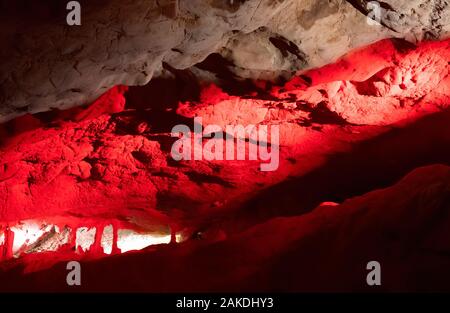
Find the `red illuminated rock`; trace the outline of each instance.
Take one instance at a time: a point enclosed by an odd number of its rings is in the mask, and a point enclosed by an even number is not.
[[[53,119],[53,124],[42,125],[38,122],[30,129],[13,129],[13,134],[8,134],[5,126],[0,160],[2,165],[0,194],[3,200],[1,218],[2,222],[14,222],[22,219],[70,216],[126,219],[143,215],[156,224],[182,223],[189,221],[195,224],[207,216],[220,212],[258,191],[282,181],[289,176],[301,176],[322,164],[328,154],[348,150],[353,143],[370,138],[387,130],[384,126],[405,124],[427,114],[440,111],[448,104],[450,86],[448,77],[449,41],[426,43],[411,51],[400,54],[390,41],[385,41],[353,53],[334,64],[304,73],[312,81],[310,87],[298,86],[296,77],[284,87],[271,90],[276,99],[242,98],[226,94],[214,87],[205,88],[199,103],[181,103],[177,111],[181,117],[203,117],[203,124],[234,125],[279,124],[281,150],[279,170],[272,172],[260,173],[258,161],[200,161],[176,162],[170,159],[170,146],[175,139],[151,129],[138,131],[133,125],[142,120],[139,112],[124,111],[123,88],[113,89],[88,108],[70,110]],[[176,124],[169,121],[168,131]]]
[[[335,291],[386,291],[423,291],[448,291],[450,274],[447,254],[450,248],[448,240],[450,227],[448,199],[450,194],[450,167],[442,165],[435,165],[417,169],[392,186],[350,199],[337,206],[321,205],[309,213],[299,216],[275,218],[219,241],[190,241],[183,244],[107,258],[83,263],[83,283],[79,290],[88,291],[182,292],[243,291],[288,292]],[[10,284],[0,284],[0,291],[35,291],[38,285],[40,291],[70,291],[64,280],[59,279],[66,266],[64,262],[50,269],[14,278]],[[381,264],[382,285],[375,288],[366,285],[367,263],[374,260]],[[40,259],[34,255],[25,257],[26,265],[32,265]],[[0,273],[0,280],[11,279],[8,273]]]
[[[82,27],[68,27],[64,22],[67,11],[60,1],[1,1],[0,15],[0,182],[0,291],[60,291],[68,288],[61,277],[67,260],[83,261],[83,291],[368,291],[365,280],[367,262],[377,260],[382,266],[382,291],[448,291],[449,272],[448,216],[450,145],[450,68],[449,1],[410,0],[381,2],[377,24],[373,22],[366,1],[182,0],[141,1],[92,0],[82,5]],[[226,127],[253,125],[259,129],[280,129],[264,139],[277,153],[275,171],[261,171],[262,158],[205,158],[205,150],[240,143],[248,150],[256,144],[249,134],[236,135]],[[192,150],[200,159],[176,161],[171,153],[176,137],[171,134],[172,126],[184,124],[189,131],[200,125],[216,125],[214,139],[202,129],[195,133],[204,137]]]
[[[44,220],[61,228],[96,227],[100,229],[112,224],[116,233],[119,227],[148,232],[172,229],[172,240],[177,230],[187,239],[194,238],[219,241],[276,217],[302,215],[322,202],[340,200],[392,182],[419,165],[449,161],[446,152],[429,153],[450,142],[447,129],[448,117],[445,110],[449,102],[449,41],[429,42],[406,49],[396,41],[386,40],[349,54],[333,64],[300,74],[283,86],[272,87],[261,81],[247,96],[228,93],[214,85],[204,86],[198,101],[191,100],[178,103],[176,108],[157,106],[150,94],[140,100],[127,100],[127,87],[115,87],[89,106],[31,116],[27,115],[1,125],[2,138],[0,156],[0,219],[2,226],[12,226],[23,220]],[[280,163],[277,171],[260,172],[260,161],[174,161],[170,154],[172,143],[177,139],[170,136],[171,128],[180,123],[191,123],[194,117],[202,117],[203,124],[230,125],[278,125],[280,130]],[[61,251],[57,254],[32,265],[32,270],[42,269],[58,259],[73,258],[73,252]],[[90,258],[103,256],[98,233]],[[319,208],[336,213],[346,205]],[[35,259],[31,254],[15,261],[19,263]],[[436,112],[430,122],[419,120]],[[117,252],[117,233],[115,236],[113,251]],[[275,226],[268,233],[277,232],[282,226]],[[399,128],[397,135],[391,128]]]

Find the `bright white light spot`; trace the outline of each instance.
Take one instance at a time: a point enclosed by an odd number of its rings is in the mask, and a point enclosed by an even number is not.
[[[162,244],[166,244],[170,243],[171,237],[170,235],[162,234],[143,234],[137,233],[131,230],[124,229],[118,231],[118,247],[122,253],[133,250],[140,250],[151,245]]]
[[[73,230],[66,226],[62,229],[54,225],[39,221],[28,220],[11,227],[11,231],[14,232],[13,253],[15,257],[19,257],[23,253],[33,253],[47,251],[57,251],[60,247],[69,242],[70,234]],[[151,245],[164,244],[170,243],[171,237],[169,233],[140,233],[127,229],[119,229],[118,236],[117,246],[123,253],[132,250],[140,250]],[[76,245],[77,251],[80,246],[83,252],[88,251],[95,242],[96,232],[96,228],[81,227],[76,230]],[[113,245],[114,233],[113,225],[109,225],[104,228],[101,238],[101,245],[105,254],[111,254]],[[0,234],[0,245],[4,245],[6,240],[6,235],[3,230]],[[176,234],[176,242],[181,242],[183,239],[181,234]]]
[[[51,229],[52,225],[47,225],[33,221],[25,221],[20,224],[10,228],[14,233],[13,253],[16,254],[19,250],[25,246],[28,246],[34,243],[45,233]]]
[[[64,228],[61,232],[58,226],[50,225],[50,230],[44,234],[40,240],[33,245],[29,246],[25,253],[31,253],[49,251],[57,251],[60,247],[69,242],[69,238],[70,230],[69,228]]]
[[[104,229],[101,240],[101,245],[105,254],[111,254],[112,250],[113,238],[113,226],[111,225],[109,225],[104,228]]]
[[[81,227],[77,229],[76,236],[76,248],[77,250],[80,246],[84,252],[88,251],[91,246],[95,241],[95,237],[96,229],[95,227],[90,229],[86,227]]]

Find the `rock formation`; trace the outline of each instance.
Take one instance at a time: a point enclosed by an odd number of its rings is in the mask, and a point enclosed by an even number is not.
[[[450,4],[444,0],[377,1],[379,11],[373,11],[373,2],[354,0],[303,1],[294,0],[177,0],[139,1],[98,0],[83,4],[82,26],[65,26],[65,6],[56,0],[42,6],[27,0],[1,4],[0,35],[4,47],[0,55],[0,280],[12,283],[0,286],[1,291],[66,290],[65,281],[57,281],[67,260],[82,260],[86,277],[85,291],[339,291],[369,291],[365,281],[365,264],[372,259],[385,264],[383,291],[448,291],[448,245],[447,241],[450,151],[449,111],[450,95]],[[228,133],[226,126],[277,127],[277,137],[266,136],[266,143],[279,152],[275,171],[261,171],[261,159],[221,159],[175,160],[173,127],[180,124],[195,130],[200,119],[203,125],[216,125],[217,129],[201,133],[201,149],[241,145],[248,152],[260,143],[249,133]],[[115,276],[109,274],[111,269],[128,268]]]
[[[449,3],[443,0],[385,1],[380,3],[379,23],[371,22],[368,1],[351,0],[261,0],[167,0],[149,1],[97,0],[83,6],[82,25],[78,27],[65,25],[65,1],[50,1],[46,6],[29,0],[3,3],[0,22],[2,49],[1,53],[0,100],[0,120],[5,121],[20,115],[45,111],[55,108],[63,109],[89,103],[115,85],[144,85],[152,78],[163,74],[163,62],[177,69],[186,69],[200,63],[213,53],[217,53],[233,64],[232,72],[239,77],[246,78],[275,79],[281,76],[290,77],[297,71],[320,66],[332,62],[347,52],[386,38],[401,38],[413,43],[426,39],[445,39],[448,35],[450,22]]]

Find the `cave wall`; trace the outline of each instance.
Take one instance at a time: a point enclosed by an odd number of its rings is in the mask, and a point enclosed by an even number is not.
[[[383,1],[381,24],[369,25],[366,18],[367,10],[366,1],[323,0],[319,1],[269,0],[227,1],[223,0],[97,1],[82,1],[82,25],[69,27],[65,23],[65,1],[52,1],[46,7],[25,0],[17,2],[2,1],[0,25],[2,46],[0,72],[0,121],[6,121],[16,116],[89,103],[115,85],[145,85],[152,77],[161,75],[163,62],[177,69],[186,69],[202,61],[215,51],[234,64],[232,70],[238,77],[249,78],[273,79],[280,76],[290,77],[298,70],[320,66],[331,62],[350,50],[390,37],[403,38],[414,43],[426,39],[442,39],[448,36],[450,15],[447,1]]]
[[[65,25],[66,1],[51,0],[45,7],[32,0],[0,1],[0,37],[4,48],[0,52],[0,279],[12,283],[0,285],[1,291],[68,290],[59,273],[67,260],[82,261],[87,273],[85,291],[228,291],[233,288],[242,291],[368,291],[364,281],[364,262],[373,258],[386,264],[387,281],[382,291],[448,291],[448,229],[450,144],[449,122],[450,80],[449,1],[380,1],[382,17],[378,25],[368,18],[367,1],[222,0],[82,1],[82,26]],[[279,128],[279,162],[275,171],[261,171],[261,160],[174,160],[170,150],[176,138],[170,132],[175,123],[193,127],[200,117],[204,125],[252,125]],[[151,239],[137,251],[119,243],[144,235]],[[244,141],[246,149],[255,144],[247,134],[232,136],[233,145]],[[228,139],[205,134],[203,144],[225,144]],[[38,240],[28,243],[25,234],[35,228]],[[108,237],[110,251],[106,254],[102,237]]]

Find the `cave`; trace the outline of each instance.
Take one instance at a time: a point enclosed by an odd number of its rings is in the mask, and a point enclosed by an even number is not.
[[[450,292],[450,17],[450,2],[442,0],[374,1],[327,0],[186,0],[130,1],[108,0],[73,1],[80,6],[68,6],[68,1],[0,0],[0,8],[0,248],[0,292],[101,292],[171,293],[248,292],[306,293],[341,292]],[[68,23],[68,14],[78,14],[79,23]],[[180,305],[204,305],[184,298]],[[80,278],[70,276],[80,266]]]

